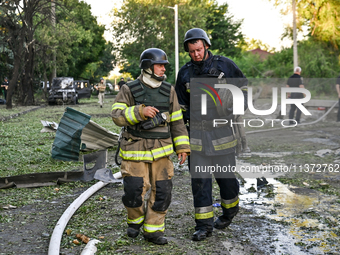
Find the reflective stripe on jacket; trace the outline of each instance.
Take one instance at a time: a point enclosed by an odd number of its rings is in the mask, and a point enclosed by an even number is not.
[[[190,140],[191,150],[196,151],[200,154],[210,156],[225,155],[234,152],[237,141],[230,126],[228,126],[221,128],[211,128],[206,130],[203,128],[199,128],[193,124],[201,122],[203,127],[203,121],[205,121],[201,114],[201,107],[196,107],[190,110],[190,103],[196,102],[200,102],[200,98],[191,102],[191,96],[193,96],[193,87],[190,89],[190,83],[193,82],[193,77],[199,84],[200,79],[211,80],[211,82],[207,82],[208,85],[212,85],[218,83],[218,79],[225,79],[232,78],[236,83],[234,85],[242,89],[245,100],[245,110],[247,107],[247,93],[246,86],[248,82],[246,78],[233,61],[225,57],[219,56],[214,56],[209,50],[209,56],[204,62],[201,67],[190,61],[179,70],[176,86],[176,90],[180,104],[184,110],[184,120],[189,121],[190,129]],[[213,119],[227,119],[233,116],[219,116],[215,104],[216,106],[215,98],[212,96],[207,98],[207,121]]]
[[[174,151],[178,154],[184,152],[190,155],[190,149],[188,133],[183,121],[183,117],[174,87],[171,87],[169,99],[170,104],[169,108],[170,122],[170,129],[171,137],[163,139],[142,138],[133,135],[128,132],[124,132],[122,136],[120,152],[121,157],[125,160],[149,162],[165,157],[170,156]],[[115,124],[119,126],[133,126],[147,119],[143,114],[143,109],[146,105],[142,104],[136,105],[134,98],[128,86],[124,84],[121,88],[120,92],[117,95],[112,108],[111,116]]]

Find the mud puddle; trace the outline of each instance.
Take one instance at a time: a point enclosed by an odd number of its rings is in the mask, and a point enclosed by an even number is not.
[[[274,254],[339,254],[340,248],[339,227],[339,220],[338,213],[340,209],[340,204],[336,196],[326,195],[315,190],[291,186],[282,183],[272,178],[256,179],[259,175],[253,175],[240,173],[244,180],[240,188],[240,206],[251,211],[254,216],[259,217],[268,221],[268,226],[260,229],[254,229],[254,227],[245,228],[248,238],[259,246],[263,246],[264,251]],[[243,162],[238,162],[239,165],[250,165]]]

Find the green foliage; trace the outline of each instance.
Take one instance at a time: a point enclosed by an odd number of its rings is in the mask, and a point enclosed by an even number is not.
[[[278,52],[273,55],[269,56],[267,60],[266,61],[266,67],[267,71],[271,71],[273,77],[284,78],[286,78],[293,74],[293,49],[291,48],[287,48]]]
[[[307,26],[309,35],[320,41],[325,42],[329,42],[336,49],[338,49],[340,44],[340,21],[339,17],[340,9],[339,0],[312,0],[314,1],[306,0],[300,0],[296,2],[297,24],[297,29],[301,31],[303,26]],[[282,8],[281,12],[286,15],[291,15],[292,5],[292,0],[269,0],[277,6],[281,6]],[[287,36],[292,36],[291,27],[288,27],[285,34]]]
[[[8,48],[13,55],[12,60],[2,54],[0,61],[4,60],[9,62],[0,65],[0,67],[13,65],[12,75],[7,74],[13,82],[10,88],[20,80],[20,84],[17,89],[18,104],[34,103],[33,92],[33,81],[51,79],[55,63],[57,69],[57,76],[70,76],[76,79],[82,78],[89,79],[94,77],[107,75],[112,69],[112,45],[107,44],[103,36],[105,27],[98,24],[95,17],[91,15],[90,5],[78,0],[69,0],[65,1],[59,0],[52,1],[55,7],[55,26],[53,20],[52,5],[50,0],[29,0],[27,1],[2,1],[0,4],[0,28],[0,37],[3,38],[1,47],[5,49],[8,54]],[[57,56],[54,64],[53,56]],[[8,102],[12,103],[9,98]],[[12,93],[9,93],[11,98]]]
[[[211,47],[212,50],[216,49],[221,54],[229,57],[240,56],[241,51],[241,47],[236,47],[236,45],[240,46],[245,44],[244,38],[241,32],[240,28],[243,22],[241,21],[234,22],[232,15],[228,13],[228,4],[226,3],[220,6],[217,5],[216,2],[212,2],[211,6],[209,9],[209,15],[207,18],[207,29],[211,37],[212,46]]]
[[[339,54],[339,50],[334,50],[330,43],[326,43],[318,41],[312,38],[308,40],[299,43],[299,64],[303,69],[304,76],[308,77],[319,78],[332,78],[337,76],[340,70],[338,60]]]
[[[271,48],[268,44],[263,43],[261,40],[255,39],[251,38],[253,39],[247,40],[246,40],[245,44],[239,46],[244,50],[247,51],[259,48],[259,49],[274,53],[273,52],[275,51],[275,48]]]
[[[100,58],[103,54],[105,47],[105,40],[103,37],[105,27],[98,24],[95,17],[91,15],[90,6],[84,2],[80,2],[77,0],[70,0],[65,3],[65,8],[70,11],[66,12],[61,9],[57,13],[57,21],[60,20],[59,28],[63,26],[64,34],[68,34],[70,40],[69,42],[69,47],[58,47],[57,51],[58,55],[62,55],[66,58],[65,65],[59,67],[62,67],[57,70],[57,76],[69,76],[77,78],[85,71],[88,64],[99,61]],[[65,41],[65,37],[61,36],[55,39],[57,39],[59,43]],[[70,24],[74,24],[72,29],[68,28]],[[85,79],[90,77],[81,77]]]
[[[165,5],[162,1],[156,0],[143,1],[137,0],[127,0],[123,4],[120,10],[115,10],[113,14],[115,21],[112,28],[113,32],[113,36],[117,41],[115,48],[119,53],[117,57],[123,67],[121,72],[129,72],[135,78],[140,74],[139,65],[139,58],[142,51],[148,48],[154,47],[163,49],[167,53],[170,64],[167,68],[168,81],[174,83],[175,73],[174,67],[175,63],[174,51],[175,47],[174,36],[174,11],[167,6],[174,6],[177,2],[179,20],[178,25],[180,55],[186,54],[183,47],[183,39],[186,31],[194,27],[199,27],[206,30],[211,33],[212,39],[220,40],[215,43],[212,49],[218,49],[220,54],[236,55],[235,45],[243,38],[239,31],[240,23],[232,23],[232,17],[227,17],[225,14],[227,10],[227,5],[218,6],[216,2],[207,0],[199,1],[195,0],[185,1],[167,1]]]
[[[327,0],[329,1],[321,0],[315,0],[312,2],[305,0],[303,1],[297,1],[297,10],[298,14],[303,21],[303,24],[309,24],[310,34],[320,41],[329,42],[336,48],[338,49],[340,42],[340,31],[339,29],[340,25],[340,21],[339,17],[340,9],[339,0]]]
[[[263,78],[264,76],[264,72],[267,70],[263,61],[261,61],[260,57],[249,52],[243,52],[241,56],[236,58],[232,59],[242,71],[246,77],[259,78]]]
[[[299,65],[302,69],[302,75],[305,79],[314,78],[333,78],[337,77],[340,71],[340,67],[338,61],[339,51],[336,50],[329,44],[318,41],[313,38],[309,38],[309,40],[303,41],[298,44],[299,61]],[[258,55],[254,55],[248,52],[243,52],[241,57],[233,59],[247,77],[256,78],[274,77],[279,78],[287,78],[293,74],[293,48],[287,48],[281,50],[281,51],[269,56],[266,60],[261,60]],[[311,83],[308,89],[313,91],[317,94],[326,93],[326,94],[331,93],[333,89],[328,80],[326,83],[320,83],[320,81],[315,84]]]
[[[114,59],[113,50],[113,46],[112,42],[108,42],[105,44],[105,48],[103,52],[102,56],[99,61],[95,62],[88,63],[84,71],[80,76],[81,77],[85,77],[90,80],[90,84],[91,83],[97,82],[100,78],[101,77],[107,76],[112,69],[113,71],[113,62],[115,58]]]

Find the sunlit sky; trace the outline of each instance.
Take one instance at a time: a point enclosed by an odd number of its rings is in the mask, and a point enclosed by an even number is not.
[[[282,41],[281,36],[284,30],[284,24],[291,21],[293,17],[285,17],[280,14],[279,9],[274,7],[272,2],[268,0],[216,0],[220,4],[227,2],[229,6],[229,13],[233,15],[235,20],[239,20],[243,19],[242,31],[246,38],[252,39],[253,38],[259,40],[273,48],[273,47],[279,50],[284,46],[289,46],[293,43],[288,40]],[[93,15],[98,17],[98,23],[108,25],[111,21],[109,14],[114,7],[119,8],[123,0],[82,0],[91,5]],[[105,36],[107,40],[112,40],[109,32],[105,32]]]

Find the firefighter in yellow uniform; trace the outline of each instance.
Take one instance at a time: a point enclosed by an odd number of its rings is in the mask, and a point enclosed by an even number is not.
[[[128,212],[127,225],[128,223],[127,235],[133,238],[137,237],[142,226],[145,240],[161,245],[166,244],[167,240],[164,236],[165,227],[164,222],[166,213],[171,201],[172,179],[174,173],[173,164],[169,157],[175,151],[182,165],[190,152],[189,137],[184,123],[182,114],[174,88],[170,83],[165,82],[165,65],[168,64],[167,56],[163,50],[156,48],[151,48],[144,51],[140,57],[141,74],[136,80],[123,85],[114,102],[111,115],[113,120],[116,125],[125,127],[125,131],[122,136],[120,154],[123,160],[121,166],[121,172],[124,179],[124,193],[122,200]],[[146,206],[144,204],[144,196],[151,187],[150,196]]]

